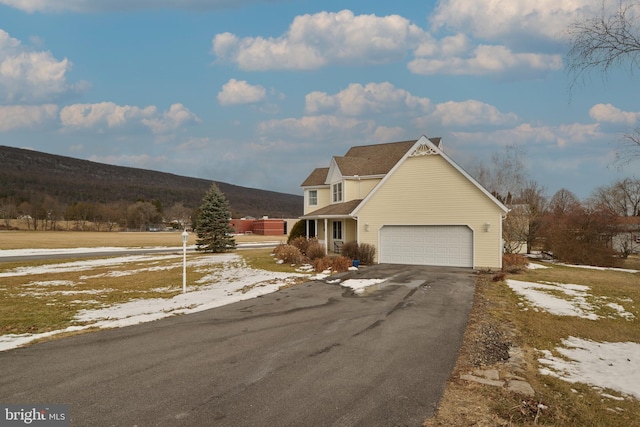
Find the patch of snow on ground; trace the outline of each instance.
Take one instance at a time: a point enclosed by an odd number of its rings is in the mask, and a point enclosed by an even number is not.
[[[66,255],[81,254],[97,252],[103,253],[112,252],[121,252],[129,250],[143,250],[147,251],[162,250],[162,251],[171,250],[182,251],[183,247],[168,247],[161,246],[157,247],[109,247],[69,248],[47,249],[10,249],[0,250],[0,257],[34,256],[45,255]],[[189,250],[195,248],[195,246],[188,246]]]
[[[622,305],[615,303],[606,303],[605,305],[615,311],[619,316],[627,319],[630,320],[634,319],[636,317],[631,313],[626,311],[626,310]]]
[[[551,267],[544,265],[536,263],[528,263],[527,266],[527,268],[531,270],[540,269],[546,269]]]
[[[558,263],[557,265],[568,267],[588,269],[591,269],[603,271],[613,271],[631,273],[639,273],[640,271],[640,270],[630,269],[619,268],[607,267],[602,267],[586,265],[574,265],[570,264]]]
[[[52,296],[59,295],[102,295],[113,291],[113,289],[107,288],[100,288],[102,289],[78,290],[56,291],[39,291],[37,290],[25,292],[21,292],[18,296],[29,296],[39,298],[48,298]]]
[[[591,289],[587,286],[571,284],[553,283],[554,282],[539,283],[527,282],[508,279],[507,284],[513,291],[522,296],[531,304],[552,314],[562,316],[576,316],[592,320],[596,320],[600,318],[594,311],[600,306],[607,306],[617,315],[630,320],[634,318],[633,314],[628,312],[619,304],[611,302],[607,303],[601,298],[594,297],[587,292]],[[587,302],[588,299],[594,302]]]
[[[375,285],[386,281],[386,279],[349,279],[341,283],[341,286],[345,287],[350,288],[357,294],[363,293],[367,287]]]
[[[547,367],[539,369],[542,374],[554,376],[571,383],[584,383],[598,387],[611,389],[640,399],[640,371],[638,367],[640,360],[640,344],[631,342],[596,342],[573,337],[563,340],[562,346],[555,350],[564,357],[556,357],[548,350],[542,351],[544,357],[537,360]]]
[[[0,273],[0,278],[5,277],[15,277],[29,275],[58,273],[65,272],[72,272],[83,271],[102,267],[106,267],[136,262],[147,262],[151,260],[161,260],[176,259],[180,257],[176,255],[134,255],[100,259],[85,260],[51,264],[47,264],[39,266],[27,267],[18,267],[14,269]]]
[[[271,293],[301,277],[309,278],[309,274],[297,273],[286,273],[257,270],[247,267],[241,256],[234,254],[216,254],[188,262],[189,266],[211,271],[199,283],[196,289],[192,286],[187,288],[187,293],[182,293],[167,299],[157,298],[136,300],[101,308],[80,310],[76,316],[75,321],[89,323],[85,325],[73,326],[65,329],[38,334],[4,335],[0,336],[0,351],[15,348],[38,339],[49,337],[63,332],[74,331],[95,327],[104,328],[121,327],[159,319],[174,315],[192,313],[209,309]],[[89,269],[97,265],[102,266],[135,261],[148,261],[153,256],[136,256],[134,257],[123,257],[101,260],[91,260],[29,268],[24,274],[40,274],[33,272],[48,268],[54,271],[65,271],[61,265],[68,269]],[[111,290],[82,291],[83,293],[98,292],[104,293]],[[170,259],[170,256],[163,256],[162,259]]]
[[[21,286],[28,287],[38,287],[61,286],[75,286],[75,282],[70,280],[51,280],[47,281],[35,281],[24,284]]]
[[[585,300],[588,295],[589,287],[577,285],[549,284],[544,284],[520,281],[508,279],[507,284],[513,291],[522,296],[528,301],[535,306],[543,309],[554,315],[569,316],[576,316],[594,320],[598,319],[597,315],[593,313],[594,307]],[[564,294],[566,298],[562,298],[552,294],[551,292]]]

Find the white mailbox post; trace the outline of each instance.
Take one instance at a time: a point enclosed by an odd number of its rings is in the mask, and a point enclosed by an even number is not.
[[[183,247],[183,293],[186,293],[186,246],[189,235],[187,231],[186,232],[186,228],[181,235],[182,239]]]

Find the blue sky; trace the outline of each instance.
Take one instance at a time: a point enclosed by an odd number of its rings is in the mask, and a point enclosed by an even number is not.
[[[631,163],[621,171],[612,166],[621,133],[636,125],[640,115],[637,94],[638,79],[619,69],[604,78],[596,74],[570,92],[570,79],[562,65],[567,46],[562,32],[579,14],[599,9],[601,0],[459,0],[421,1],[167,0],[0,0],[0,144],[118,165],[144,168],[286,193],[301,194],[299,186],[314,167],[328,166],[332,155],[343,155],[350,146],[442,136],[445,152],[469,171],[511,143],[525,150],[528,176],[546,187],[549,196],[562,187],[585,199],[597,186],[608,185],[618,178],[639,175],[640,162]]]

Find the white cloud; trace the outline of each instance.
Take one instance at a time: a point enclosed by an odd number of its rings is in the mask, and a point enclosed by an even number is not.
[[[193,113],[183,105],[179,103],[171,104],[169,111],[163,113],[161,117],[148,118],[144,118],[140,121],[147,126],[155,133],[166,133],[190,124],[200,123],[201,120]]]
[[[484,40],[505,42],[510,46],[531,46],[535,44],[552,44],[557,49],[563,36],[562,31],[576,18],[577,14],[589,10],[593,11],[600,7],[600,3],[592,0],[535,0],[441,0],[430,18],[434,31],[444,28],[455,31],[462,31]]]
[[[71,62],[67,59],[58,60],[48,51],[32,51],[26,47],[18,40],[12,37],[0,28],[0,102],[4,101],[10,103],[29,103],[47,101],[70,92],[81,90],[85,86],[84,82],[73,86],[66,81],[66,74],[71,70]]]
[[[213,51],[220,60],[236,63],[242,70],[299,69],[316,69],[331,63],[346,64],[377,64],[394,62],[403,58],[409,49],[416,49],[427,36],[423,30],[399,15],[392,15],[381,17],[374,15],[354,15],[349,9],[338,12],[323,12],[295,17],[286,34],[276,38],[248,37],[241,39],[231,33],[220,33],[213,38]]]
[[[522,78],[540,72],[559,70],[563,68],[562,55],[557,55],[534,53],[515,53],[503,46],[480,45],[473,50],[472,54],[466,57],[452,56],[446,56],[430,58],[420,57],[409,62],[408,67],[411,72],[418,74],[430,75],[435,74],[466,75],[492,75],[509,73],[513,78],[518,78],[518,72]]]
[[[0,132],[9,131],[19,129],[28,129],[40,127],[48,122],[53,123],[57,118],[58,107],[53,104],[45,104],[47,105],[30,106],[26,105],[8,106],[0,106]]]
[[[229,105],[248,104],[260,102],[266,98],[266,91],[264,87],[259,85],[252,85],[247,82],[242,80],[230,79],[227,83],[223,85],[222,90],[218,93],[217,98],[219,103],[224,106]]]
[[[359,116],[369,114],[392,113],[402,113],[408,111],[424,112],[430,108],[431,104],[429,99],[414,96],[406,90],[396,88],[389,82],[370,83],[363,85],[356,83],[350,84],[347,89],[342,90],[335,95],[329,95],[324,92],[312,92],[306,95],[306,112],[312,114],[330,112],[337,112],[351,116]]]
[[[427,116],[416,121],[420,127],[427,127],[427,123],[436,121],[446,127],[482,125],[500,126],[513,125],[519,121],[518,116],[514,113],[502,113],[494,106],[475,100],[466,100],[468,101],[458,102],[450,101],[436,105],[434,111]]]
[[[492,27],[493,20],[490,16],[486,18],[487,30],[483,31],[485,24],[471,25],[470,21],[483,20],[472,14],[461,16],[447,27],[455,29],[455,33],[438,39],[403,17],[395,15],[381,17],[374,15],[356,15],[348,10],[337,12],[323,12],[295,17],[286,33],[278,37],[239,37],[228,32],[217,34],[212,40],[212,51],[220,61],[233,63],[243,70],[261,70],[284,69],[298,70],[315,69],[330,65],[361,65],[400,62],[412,51],[414,56],[407,66],[414,74],[485,75],[507,75],[511,78],[526,78],[561,69],[563,65],[558,43],[545,31],[536,26],[541,19],[567,20],[574,8],[569,7],[547,10],[543,7],[534,7],[533,15],[524,17],[518,14],[527,13],[531,7],[514,0],[518,7],[505,6],[500,15],[502,29]],[[444,27],[443,19],[467,4],[462,0],[441,3],[433,16],[434,28]],[[518,24],[525,18],[532,21],[531,28],[524,28]],[[549,39],[557,44],[549,54]],[[535,41],[539,34],[546,38],[544,43]],[[483,38],[501,43],[480,43]],[[523,43],[513,42],[519,36]]]
[[[625,112],[616,107],[611,104],[596,104],[588,111],[591,118],[599,122],[613,123],[618,124],[624,124],[630,126],[634,126],[640,118],[640,112]]]
[[[117,129],[129,126],[144,125],[156,133],[165,133],[177,129],[186,125],[199,122],[198,117],[181,104],[173,104],[167,112],[159,114],[155,106],[149,106],[142,108],[135,106],[120,106],[112,102],[103,102],[92,104],[76,104],[64,107],[60,113],[60,119],[63,127],[70,129],[87,129],[103,131],[107,129]]]
[[[199,10],[211,10],[229,8],[236,8],[246,4],[266,2],[266,0],[0,0],[0,4],[2,4],[31,13],[36,12],[60,12],[64,11],[81,12],[92,12],[149,9],[176,9]],[[277,0],[268,0],[269,1],[279,1]]]
[[[108,128],[114,128],[121,127],[134,120],[138,120],[155,116],[157,112],[156,107],[151,106],[143,108],[132,106],[120,106],[112,102],[104,102],[92,104],[74,104],[63,108],[60,113],[61,122],[63,126],[71,128],[92,128],[105,126]]]
[[[340,137],[371,135],[376,129],[375,122],[368,120],[360,120],[353,118],[340,117],[328,115],[320,116],[307,116],[299,118],[292,118],[273,120],[262,122],[258,125],[259,132],[263,134],[276,135],[283,135],[289,138],[307,138],[315,140],[323,140],[333,136],[342,136]]]
[[[553,145],[561,147],[593,141],[604,136],[597,124],[582,124],[578,123],[566,124],[555,126],[545,126],[547,125],[536,126],[525,123],[512,128],[506,129],[502,129],[489,132],[452,132],[458,142],[474,145],[474,144],[501,145],[526,143],[531,144]]]
[[[406,138],[406,130],[401,127],[390,127],[380,126],[375,129],[373,136],[373,139],[378,142],[383,143],[394,141],[398,141],[402,140]],[[412,137],[416,137],[413,134]]]

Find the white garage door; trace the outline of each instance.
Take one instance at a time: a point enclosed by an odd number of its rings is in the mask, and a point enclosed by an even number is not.
[[[381,229],[380,240],[380,263],[464,267],[473,267],[473,232],[468,226],[455,226],[385,226]]]

